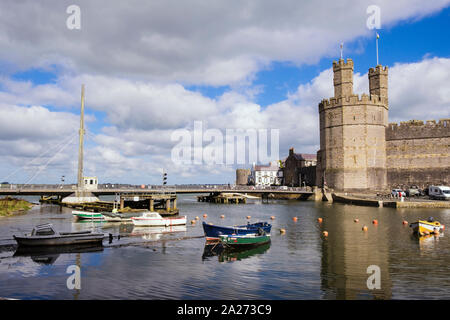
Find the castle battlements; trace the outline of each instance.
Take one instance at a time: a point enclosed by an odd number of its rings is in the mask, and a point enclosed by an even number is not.
[[[437,123],[436,120],[426,120],[425,124],[423,120],[414,120],[402,121],[398,124],[399,123],[389,123],[389,129],[394,130],[402,128],[416,128],[419,126],[426,126],[430,127],[434,126],[438,127],[442,127],[446,128],[450,127],[450,118],[443,118],[445,119],[440,119]]]
[[[429,138],[435,138],[450,137],[450,119],[441,119],[437,122],[434,120],[428,120],[425,122],[421,120],[412,120],[400,122],[400,124],[394,123],[390,123],[386,129],[386,140],[420,139]]]
[[[380,74],[384,74],[387,75],[388,73],[388,67],[386,66],[384,67],[380,65],[378,65],[374,68],[370,68],[368,73],[369,77],[372,75]]]
[[[346,63],[343,59],[341,59],[338,61],[333,61],[333,70],[335,71],[338,69],[347,68],[351,68],[352,70],[354,66],[353,61],[353,60],[349,58]]]
[[[383,107],[387,109],[387,99],[381,98],[376,95],[369,95],[364,93],[360,95],[356,94],[349,96],[336,98],[334,97],[327,99],[323,99],[319,104],[319,111],[322,110],[337,107],[343,106],[358,105],[372,105],[379,106]]]

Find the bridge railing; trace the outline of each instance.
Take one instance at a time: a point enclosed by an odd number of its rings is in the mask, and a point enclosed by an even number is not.
[[[198,190],[219,191],[226,190],[247,191],[271,191],[269,190],[278,191],[312,191],[312,187],[298,187],[276,186],[253,186],[224,184],[206,185],[173,185],[169,186],[155,185],[129,185],[107,184],[99,184],[97,190],[102,191],[111,190],[123,192],[130,192],[138,190],[141,192],[145,190],[154,193],[174,193],[178,191],[189,190]],[[28,191],[37,190],[35,191],[44,190],[56,190],[67,191],[74,190],[77,188],[76,184],[0,184],[0,190],[13,190],[17,191],[20,190]],[[91,189],[94,193],[96,191]]]

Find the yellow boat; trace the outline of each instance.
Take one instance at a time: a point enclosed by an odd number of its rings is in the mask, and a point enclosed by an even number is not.
[[[410,226],[416,234],[422,235],[436,233],[442,232],[445,228],[446,227],[439,222],[430,217],[428,220],[419,220],[416,222],[410,224]]]

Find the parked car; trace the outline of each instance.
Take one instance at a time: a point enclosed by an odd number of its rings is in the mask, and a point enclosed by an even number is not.
[[[394,197],[405,197],[406,195],[405,191],[404,191],[401,189],[394,189],[391,191],[391,195]]]
[[[416,196],[420,196],[421,194],[421,190],[416,186],[411,186],[410,188],[406,190],[406,196],[411,197]]]
[[[430,186],[428,192],[430,198],[433,199],[450,200],[450,187],[446,186]]]

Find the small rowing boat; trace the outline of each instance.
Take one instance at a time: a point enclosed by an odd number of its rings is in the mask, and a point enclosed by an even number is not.
[[[220,242],[226,247],[240,248],[245,247],[250,247],[262,245],[269,243],[271,241],[270,234],[263,233],[261,234],[257,234],[235,235],[220,235]]]
[[[164,226],[185,225],[186,223],[187,217],[183,216],[172,218],[173,217],[167,218],[163,218],[158,212],[146,211],[141,216],[137,217],[131,217],[132,222],[136,226]]]
[[[52,224],[44,224],[35,226],[30,234],[26,234],[22,236],[13,236],[19,246],[50,246],[65,245],[86,244],[88,243],[102,245],[102,242],[105,236],[103,233],[94,233],[91,231],[69,232],[58,232],[54,229]]]
[[[72,213],[73,216],[80,220],[102,220],[104,219],[102,213],[93,212],[81,211],[73,210]]]
[[[444,225],[440,224],[440,222],[436,221],[431,217],[427,219],[429,220],[419,220],[410,224],[410,226],[413,230],[415,234],[416,233],[420,235],[424,235],[429,234],[438,233],[443,231],[445,227]]]
[[[257,234],[260,228],[266,233],[270,233],[271,229],[271,224],[266,222],[248,223],[247,225],[233,226],[230,227],[213,225],[203,222],[203,227],[205,236],[207,241],[219,240],[221,235],[240,235],[253,234]]]

